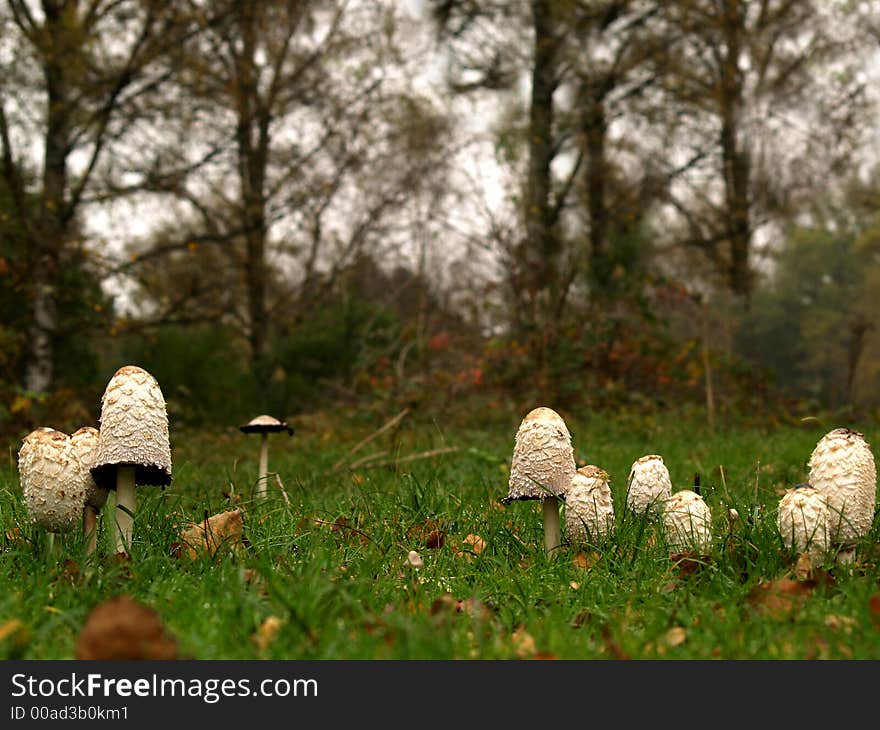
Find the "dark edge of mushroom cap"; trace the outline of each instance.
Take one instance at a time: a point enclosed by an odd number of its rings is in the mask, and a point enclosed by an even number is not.
[[[172,481],[170,470],[153,464],[111,463],[93,467],[90,471],[93,479],[99,488],[116,491],[116,482],[117,466],[135,466],[135,486],[155,486],[163,488],[170,485]]]

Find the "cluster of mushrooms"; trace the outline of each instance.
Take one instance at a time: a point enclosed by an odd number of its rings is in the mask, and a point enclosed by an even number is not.
[[[50,427],[39,427],[25,437],[18,454],[18,468],[25,505],[31,519],[48,533],[51,541],[56,534],[72,531],[81,524],[87,552],[94,553],[97,543],[97,518],[111,491],[115,491],[114,528],[115,548],[118,553],[130,553],[136,502],[135,489],[140,486],[168,486],[173,481],[168,420],[165,400],[157,381],[149,372],[137,366],[128,365],[118,369],[107,384],[101,400],[100,430],[86,425],[70,435]],[[258,496],[265,496],[268,477],[268,433],[284,430],[293,433],[293,428],[271,416],[262,415],[239,427],[245,433],[260,433],[261,439]]]
[[[806,555],[814,566],[833,556],[839,563],[852,561],[857,544],[871,529],[876,505],[876,471],[872,451],[861,433],[840,427],[823,436],[810,456],[808,482],[786,491],[777,505],[777,525],[784,547],[798,555]],[[525,416],[516,434],[507,495],[501,501],[506,504],[518,500],[538,500],[542,501],[545,547],[550,556],[563,545],[560,502],[564,502],[565,541],[572,545],[599,544],[610,538],[614,528],[614,508],[608,472],[593,464],[576,468],[570,432],[560,415],[548,407],[536,407]],[[660,520],[670,554],[708,555],[712,544],[712,513],[696,487],[673,492],[669,472],[660,454],[647,454],[632,463],[626,495],[626,509],[635,514]]]

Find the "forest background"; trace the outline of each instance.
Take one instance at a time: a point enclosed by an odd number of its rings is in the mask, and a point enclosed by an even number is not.
[[[569,412],[650,413],[682,409],[713,430],[731,418],[783,424],[831,414],[842,423],[876,421],[880,411],[880,196],[877,116],[880,3],[789,0],[213,0],[4,0],[0,5],[0,432],[12,448],[39,424],[70,431],[98,420],[102,390],[118,366],[136,363],[157,376],[173,427],[230,428],[261,412],[296,421],[320,412],[353,412],[382,423],[402,409],[446,422],[516,421],[535,404]]]

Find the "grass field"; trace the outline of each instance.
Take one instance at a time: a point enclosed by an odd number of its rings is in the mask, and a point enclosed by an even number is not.
[[[782,490],[805,480],[809,455],[822,434],[839,425],[863,430],[870,444],[880,443],[876,425],[809,421],[781,427],[742,422],[710,433],[698,417],[681,413],[659,417],[566,413],[578,465],[594,462],[612,475],[617,530],[611,544],[595,550],[563,549],[554,560],[544,556],[540,504],[528,501],[501,507],[519,414],[504,411],[479,427],[410,417],[353,452],[354,447],[393,415],[319,414],[294,421],[295,436],[277,435],[270,442],[269,470],[278,473],[289,503],[275,481],[263,503],[253,499],[259,441],[232,428],[212,433],[171,429],[174,481],[169,489],[140,488],[130,562],[114,560],[106,507],[97,554],[86,560],[77,534],[61,535],[50,553],[45,535],[28,523],[19,487],[14,444],[0,474],[0,524],[7,535],[0,558],[0,658],[73,659],[76,639],[92,607],[123,593],[156,610],[178,643],[180,657],[202,659],[466,659],[549,658],[572,659],[880,659],[880,581],[877,524],[850,567],[827,567],[797,581],[775,528],[775,506]],[[714,520],[714,550],[704,563],[682,565],[671,561],[655,524],[625,517],[622,507],[630,464],[645,453],[663,454],[676,490],[690,487],[697,472]],[[235,507],[244,510],[244,545],[193,560],[179,553],[180,531],[186,523]],[[421,554],[421,568],[406,564],[410,549]],[[743,518],[732,525],[726,515],[731,505]],[[348,465],[380,453],[355,469]]]

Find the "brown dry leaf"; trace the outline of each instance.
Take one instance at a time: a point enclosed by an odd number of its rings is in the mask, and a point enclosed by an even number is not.
[[[869,601],[869,607],[875,627],[880,628],[880,594],[874,594]]]
[[[434,530],[429,533],[425,540],[425,549],[437,549],[442,548],[445,543],[445,533],[441,530]]]
[[[26,545],[30,543],[30,540],[24,536],[20,528],[11,528],[4,533],[4,547],[8,547],[16,545]]]
[[[808,581],[813,578],[814,570],[814,565],[809,553],[805,552],[798,555],[794,568],[794,574],[797,580],[802,581]]]
[[[824,622],[827,627],[836,631],[840,630],[848,634],[858,623],[854,617],[830,614],[825,618]]]
[[[166,632],[159,614],[152,609],[138,602],[129,596],[123,595],[108,600],[95,607],[88,615],[75,645],[75,658],[82,660],[162,660],[177,659],[177,641]]]
[[[243,521],[241,509],[235,508],[212,516],[198,523],[192,523],[185,528],[181,534],[182,545],[180,549],[180,554],[193,559],[205,553],[213,557],[220,548],[233,549],[240,548],[243,544]]]
[[[800,607],[809,596],[813,589],[806,583],[786,578],[782,578],[773,581],[759,583],[750,593],[747,600],[758,610],[774,618],[783,618]]]
[[[708,558],[691,551],[679,553],[670,555],[670,560],[674,563],[674,568],[680,575],[684,576],[697,573],[705,567]]]
[[[485,542],[480,536],[473,534],[468,534],[457,549],[453,550],[456,557],[462,557],[470,562],[478,555],[482,553],[486,546]]]
[[[512,634],[511,639],[513,646],[517,656],[522,659],[528,658],[533,656],[538,652],[534,638],[522,627],[518,627]]]
[[[284,623],[283,619],[273,615],[269,615],[261,624],[255,633],[253,639],[261,651],[265,651],[277,636]]]
[[[0,643],[8,639],[12,639],[14,643],[21,644],[25,642],[27,637],[28,632],[26,626],[18,619],[10,619],[0,625]]]
[[[664,636],[664,642],[669,647],[676,647],[684,643],[687,637],[687,633],[684,627],[676,626],[669,629]]]
[[[574,566],[581,569],[588,570],[592,568],[600,559],[600,555],[595,552],[586,553],[582,552],[578,552],[573,556],[572,561]]]
[[[625,652],[617,640],[612,633],[609,625],[605,624],[602,629],[602,637],[605,649],[614,659],[621,660],[626,660],[630,659],[629,655]]]

